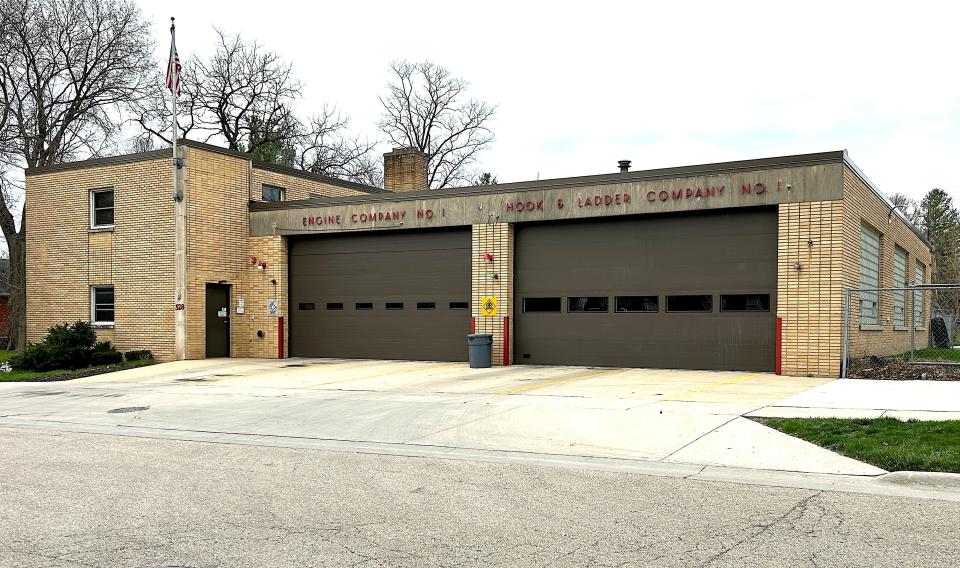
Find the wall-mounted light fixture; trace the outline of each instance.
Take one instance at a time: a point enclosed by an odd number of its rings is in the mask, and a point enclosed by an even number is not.
[[[916,212],[916,207],[912,204],[902,204],[900,205],[896,205],[891,208],[888,215],[888,224],[891,224],[893,219],[894,211],[901,210],[905,214],[908,219],[913,216]]]
[[[795,262],[792,267],[796,270],[802,270],[802,266],[799,262]]]

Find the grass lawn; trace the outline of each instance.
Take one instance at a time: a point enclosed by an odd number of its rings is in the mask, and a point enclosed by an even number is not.
[[[81,376],[87,376],[100,373],[139,367],[150,365],[154,363],[153,358],[139,361],[126,362],[116,365],[103,365],[74,370],[55,370],[43,372],[23,371],[0,372],[0,382],[6,382],[56,380],[64,380]],[[13,351],[0,350],[0,364],[10,359],[16,353]]]
[[[960,421],[911,421],[903,422],[893,418],[865,419],[780,419],[768,418],[760,421],[768,426],[836,452],[890,471],[924,471],[960,473]]]
[[[947,361],[960,362],[960,349],[934,348],[917,349],[913,354],[913,359],[923,361]],[[907,353],[903,358],[907,358]]]

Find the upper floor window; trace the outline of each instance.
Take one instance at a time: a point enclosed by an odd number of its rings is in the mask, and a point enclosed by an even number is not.
[[[267,185],[263,185],[261,197],[263,201],[270,202],[279,202],[284,200],[285,189],[279,187]]]
[[[115,213],[114,210],[114,190],[110,188],[94,190],[90,192],[90,220],[91,228],[110,228],[114,226]]]
[[[878,326],[880,322],[879,317],[879,295],[878,290],[880,282],[880,265],[881,237],[879,233],[866,225],[861,225],[860,257],[860,287],[864,290],[859,291],[860,299],[860,325]]]

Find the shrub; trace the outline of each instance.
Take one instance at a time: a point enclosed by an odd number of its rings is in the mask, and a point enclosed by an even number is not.
[[[112,345],[110,341],[98,341],[95,345],[93,349],[94,352],[115,351],[115,347]]]
[[[11,360],[11,365],[15,370],[46,371],[58,369],[77,369],[89,366],[92,352],[97,343],[96,334],[89,322],[78,321],[73,324],[59,324],[50,328],[46,337],[40,342],[29,346],[22,354],[15,357]]]
[[[47,371],[57,369],[53,362],[53,358],[49,348],[44,342],[29,344],[22,353],[14,356],[10,360],[11,368],[20,371]]]
[[[138,361],[150,359],[153,357],[150,350],[133,350],[125,353],[125,357],[128,362]]]
[[[109,350],[95,350],[90,357],[90,366],[105,365],[113,365],[122,363],[123,359],[123,355],[118,351],[112,348]]]

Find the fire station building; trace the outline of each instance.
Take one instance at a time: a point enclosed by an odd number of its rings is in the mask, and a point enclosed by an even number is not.
[[[617,173],[434,191],[427,189],[427,156],[407,148],[384,154],[385,190],[253,160],[250,155],[185,140],[179,147],[181,201],[172,199],[173,166],[169,149],[27,170],[27,320],[29,340],[39,340],[52,324],[84,318],[121,349],[150,349],[159,360],[230,356],[467,360],[466,334],[475,331],[494,335],[494,364],[544,364],[764,371],[795,375],[837,376],[841,370],[844,288],[885,287],[929,282],[931,251],[923,236],[901,216],[842,151],[639,171],[622,162]],[[909,347],[911,325],[924,342],[928,305],[886,306],[882,299],[851,306],[853,345],[869,346],[870,353],[897,353]],[[178,261],[184,282],[177,285]]]

